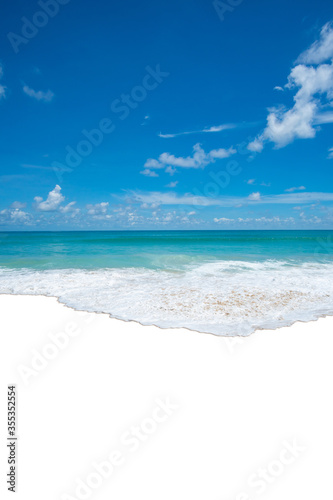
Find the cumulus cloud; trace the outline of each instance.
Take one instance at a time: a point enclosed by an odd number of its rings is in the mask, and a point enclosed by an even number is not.
[[[27,223],[30,219],[30,214],[27,213],[23,211],[18,208],[11,208],[7,209],[4,209],[0,211],[0,223],[13,224],[23,224]]]
[[[57,184],[54,189],[50,191],[46,200],[44,202],[42,197],[37,196],[34,198],[36,210],[46,212],[56,211],[65,198],[61,193],[61,187]]]
[[[203,149],[199,143],[196,143],[193,148],[193,155],[185,157],[176,157],[175,155],[165,152],[160,155],[158,159],[148,159],[144,165],[145,169],[151,171],[151,169],[166,169],[165,171],[171,174],[175,173],[175,168],[193,168],[195,169],[202,168],[218,159],[228,158],[231,155],[236,153],[236,150],[231,147],[227,149],[222,148],[213,150],[207,153]],[[140,173],[146,172],[144,171]]]
[[[256,201],[260,200],[261,197],[260,192],[255,192],[251,194],[250,194],[248,198],[248,199],[252,201]]]
[[[46,92],[40,90],[36,91],[24,84],[23,88],[23,92],[29,96],[39,101],[49,102],[53,100],[54,94],[51,90],[47,90]]]
[[[237,153],[236,152],[236,150],[231,147],[232,148],[226,149],[222,148],[218,149],[215,149],[209,152],[207,156],[208,156],[209,159],[222,159],[227,158],[233,154]]]
[[[333,105],[333,63],[331,59],[333,55],[333,31],[332,24],[328,23],[322,28],[320,38],[311,47],[301,54],[297,60],[297,65],[293,67],[288,77],[288,82],[284,88],[296,92],[293,99],[295,104],[289,109],[282,105],[269,110],[266,128],[257,138],[247,146],[250,151],[261,152],[265,142],[269,141],[274,143],[277,148],[283,147],[298,139],[314,138],[317,131],[316,124],[321,123],[329,123],[332,119],[331,113],[321,113],[326,104]]]
[[[23,211],[18,209],[13,209],[10,214],[11,220],[13,220],[13,222],[24,222],[28,220],[29,216],[26,212]]]

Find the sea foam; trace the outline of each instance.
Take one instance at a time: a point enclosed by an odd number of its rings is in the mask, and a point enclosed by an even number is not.
[[[239,335],[246,336],[258,329],[272,329],[289,325],[298,320],[308,321],[333,312],[333,263],[305,262],[301,263],[273,260],[261,262],[231,261],[219,261],[188,266],[181,270],[158,270],[143,268],[114,268],[91,270],[76,269],[52,270],[14,269],[0,268],[0,293],[56,296],[62,303],[75,309],[107,313],[113,317],[125,320],[133,320],[145,325],[156,325],[164,328],[173,327],[183,327],[202,332],[231,336]]]

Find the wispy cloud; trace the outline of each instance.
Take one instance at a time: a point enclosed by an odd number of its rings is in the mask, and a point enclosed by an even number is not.
[[[141,192],[129,191],[125,196],[127,200],[134,203],[160,205],[187,205],[208,207],[209,206],[234,207],[239,206],[257,204],[292,204],[299,205],[322,201],[333,202],[333,193],[314,192],[298,193],[286,193],[274,195],[261,195],[259,192],[250,194],[248,197],[227,196],[223,196],[215,198],[211,197],[207,197],[200,195],[196,196],[190,193],[179,195],[173,192],[166,193],[160,192]]]
[[[213,126],[198,130],[192,131],[187,131],[176,133],[171,133],[165,134],[159,133],[158,136],[162,138],[172,138],[180,136],[193,134],[208,133],[215,133],[223,131],[229,129],[235,128],[237,126],[234,124],[223,124],[221,125]]]
[[[297,191],[303,191],[307,188],[304,186],[300,186],[298,187],[293,187],[286,189],[285,188],[285,192],[292,192],[290,193]]]
[[[0,84],[0,100],[6,97],[6,89],[7,89],[4,85]],[[2,79],[3,75],[3,67],[0,62],[0,80]]]
[[[326,23],[321,30],[320,39],[316,41],[306,50],[299,56],[296,62],[306,64],[319,64],[333,57],[333,36],[332,23]]]
[[[54,97],[54,93],[50,90],[45,91],[47,92],[41,91],[42,90],[37,91],[31,88],[24,84],[23,88],[23,92],[29,96],[39,101],[50,102]]]
[[[322,124],[333,123],[333,112],[327,112],[323,113],[318,113],[315,118],[314,123],[319,125]]]
[[[320,34],[320,38],[299,56],[288,77],[288,82],[284,87],[290,91],[297,90],[294,96],[294,105],[289,109],[284,106],[277,107],[270,109],[267,118],[267,125],[263,132],[247,146],[250,151],[261,152],[265,142],[273,142],[276,148],[281,148],[298,139],[314,138],[317,132],[315,125],[319,123],[330,123],[332,118],[332,113],[324,114],[322,111],[328,100],[331,105],[333,101],[333,64],[332,60],[333,54],[333,28],[331,23],[327,23],[323,27]]]
[[[333,159],[333,148],[330,148],[329,150],[328,159]]]

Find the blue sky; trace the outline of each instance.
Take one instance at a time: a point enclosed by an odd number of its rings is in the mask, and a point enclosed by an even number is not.
[[[333,6],[331,1],[231,0],[215,2],[201,0],[101,2],[71,0],[17,1],[6,5],[0,24],[2,39],[0,57],[0,230],[129,229],[331,229],[333,225]]]

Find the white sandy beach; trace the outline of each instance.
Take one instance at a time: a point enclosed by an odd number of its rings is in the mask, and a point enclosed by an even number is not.
[[[333,492],[331,477],[333,437],[332,379],[333,318],[329,317],[273,331],[259,331],[247,338],[228,339],[181,329],[164,330],[111,319],[106,314],[81,313],[61,305],[54,297],[1,295],[0,300],[1,322],[0,362],[2,389],[1,406],[1,498],[11,498],[5,483],[5,472],[8,468],[6,450],[6,393],[8,384],[16,383],[18,399],[18,461],[16,498],[20,500],[43,500],[84,498],[126,500],[141,499],[158,500],[248,500],[258,498],[276,500],[330,498]]]

